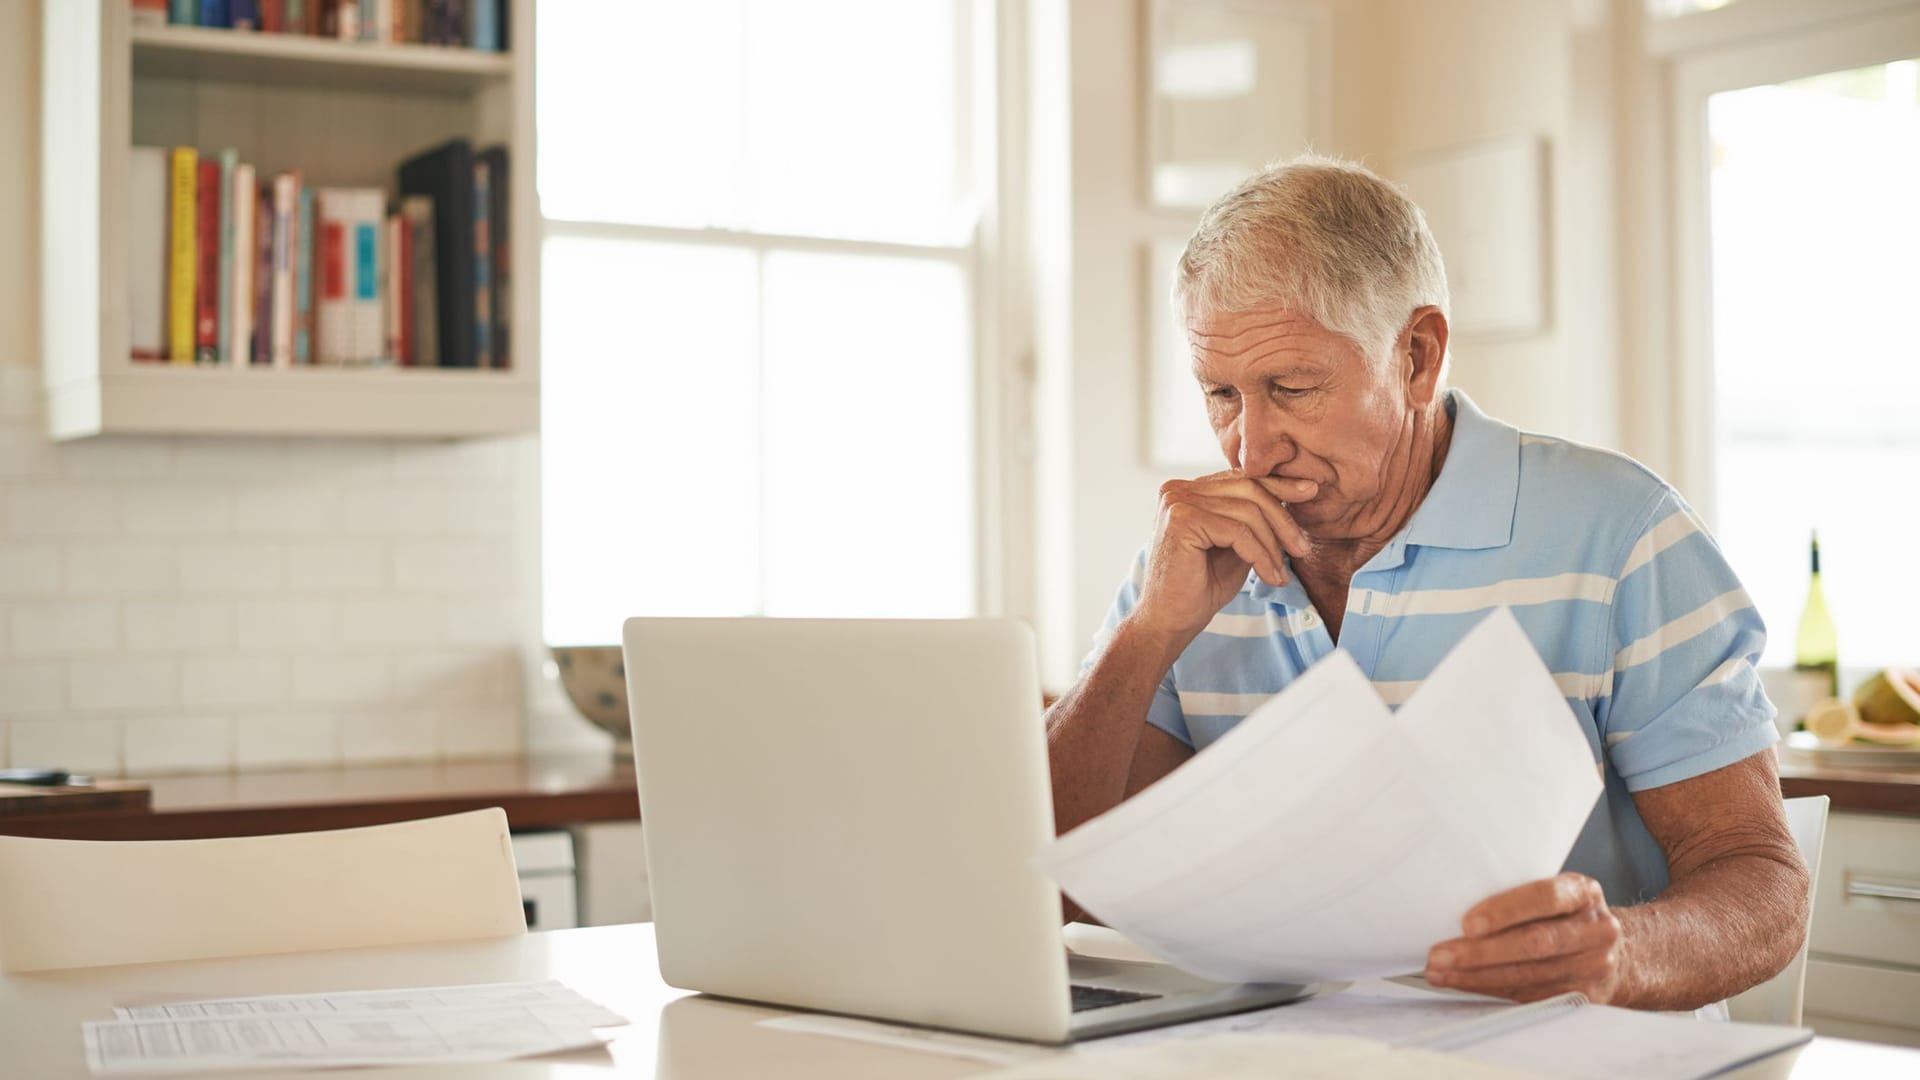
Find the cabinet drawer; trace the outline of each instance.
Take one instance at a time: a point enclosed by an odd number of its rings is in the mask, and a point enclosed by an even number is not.
[[[1851,1022],[1887,1026],[1901,1029],[1920,1040],[1920,972],[1850,963],[1810,955],[1807,969],[1804,1006],[1810,1025],[1819,1030],[1819,1018],[1829,1017]]]
[[[1920,969],[1920,819],[1837,813],[1829,819],[1814,903],[1810,948],[1813,952]]]

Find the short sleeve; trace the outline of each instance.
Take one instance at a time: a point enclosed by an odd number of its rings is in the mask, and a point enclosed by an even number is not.
[[[1136,557],[1130,575],[1121,585],[1102,626],[1081,666],[1082,675],[1092,667],[1112,639],[1119,625],[1137,604],[1145,573],[1146,553],[1144,549]],[[1189,747],[1194,746],[1177,695],[1174,672],[1170,669],[1157,688],[1147,718],[1149,724],[1164,731]]]
[[[1614,598],[1609,647],[1613,652],[1611,692],[1597,716],[1611,763],[1631,792],[1652,789],[1714,771],[1769,748],[1777,741],[1773,707],[1764,694],[1755,668],[1767,640],[1763,620],[1703,524],[1677,493],[1665,488],[1657,497],[1621,563]]]

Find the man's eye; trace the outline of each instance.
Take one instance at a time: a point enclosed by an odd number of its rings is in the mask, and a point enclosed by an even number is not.
[[[1207,395],[1211,398],[1224,401],[1234,397],[1235,391],[1230,387],[1217,387],[1209,390]]]
[[[1293,387],[1275,383],[1274,390],[1284,396],[1295,397],[1302,396],[1312,392],[1316,387]]]

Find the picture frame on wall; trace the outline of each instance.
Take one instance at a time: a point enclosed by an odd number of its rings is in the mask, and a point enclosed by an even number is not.
[[[1201,210],[1267,162],[1301,153],[1319,144],[1330,129],[1332,36],[1330,15],[1323,4],[1304,0],[1145,0],[1145,191],[1150,205],[1165,210]]]
[[[1451,300],[1450,331],[1456,338],[1493,340],[1535,336],[1548,330],[1549,233],[1547,191],[1548,143],[1541,135],[1523,134],[1441,149],[1410,157],[1401,164],[1398,176],[1409,196],[1421,207],[1445,261]]]

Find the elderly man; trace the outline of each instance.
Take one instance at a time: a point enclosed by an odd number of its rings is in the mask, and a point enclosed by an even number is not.
[[[1080,681],[1047,716],[1056,822],[1062,832],[1110,808],[1179,766],[1335,647],[1348,651],[1390,704],[1402,701],[1457,639],[1496,605],[1509,605],[1559,683],[1605,774],[1605,792],[1559,875],[1487,898],[1464,914],[1459,938],[1433,943],[1424,976],[1434,985],[1529,1000],[1577,990],[1596,1002],[1663,1010],[1700,1008],[1768,979],[1794,956],[1804,935],[1808,878],[1784,819],[1774,760],[1772,711],[1753,670],[1765,628],[1715,544],[1677,492],[1632,459],[1503,425],[1445,384],[1448,293],[1440,254],[1418,209],[1396,188],[1356,165],[1305,157],[1253,176],[1206,212],[1179,264],[1175,294],[1207,409],[1229,469],[1162,485],[1155,533],[1120,592]]]

